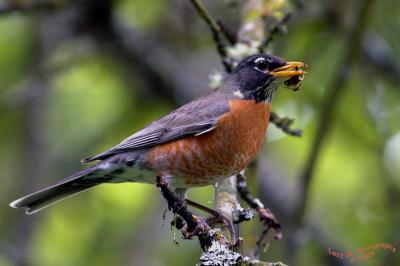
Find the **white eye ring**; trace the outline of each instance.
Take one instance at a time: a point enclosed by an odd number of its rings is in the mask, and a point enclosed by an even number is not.
[[[260,57],[254,60],[256,61],[253,62],[258,63],[260,61],[264,60],[268,62],[268,63],[272,63],[272,60],[268,59],[269,58]]]
[[[255,59],[255,61],[254,61],[256,64],[261,61],[265,61],[266,59],[262,57],[258,57],[260,58]]]

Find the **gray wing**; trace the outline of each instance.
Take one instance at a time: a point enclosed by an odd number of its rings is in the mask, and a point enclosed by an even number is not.
[[[95,156],[83,159],[82,162],[90,162],[96,160],[103,160],[113,155],[129,151],[147,148],[160,144],[183,138],[189,136],[196,136],[211,131],[215,128],[219,118],[225,113],[229,111],[229,102],[225,95],[217,93],[212,94],[188,103],[149,125],[126,139],[119,144],[108,150]]]

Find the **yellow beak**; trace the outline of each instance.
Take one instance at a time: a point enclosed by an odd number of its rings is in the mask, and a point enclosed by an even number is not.
[[[301,76],[307,73],[303,70],[299,68],[307,67],[307,65],[302,62],[287,62],[287,65],[277,68],[268,73],[274,77],[284,77]]]

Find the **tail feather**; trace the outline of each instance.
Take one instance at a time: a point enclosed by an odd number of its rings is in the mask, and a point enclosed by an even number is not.
[[[79,172],[71,176],[64,178],[54,185],[23,197],[12,202],[10,206],[14,208],[25,208],[27,214],[32,214],[39,211],[44,208],[56,202],[78,193],[88,189],[104,182],[97,178],[89,179],[84,179],[84,177],[92,175],[98,170],[94,167],[92,167]]]

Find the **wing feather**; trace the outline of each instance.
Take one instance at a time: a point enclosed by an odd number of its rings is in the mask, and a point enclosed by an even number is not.
[[[219,118],[224,114],[229,111],[229,103],[226,97],[221,94],[215,93],[191,102],[181,107],[147,126],[141,130],[124,140],[119,144],[108,150],[95,156],[83,159],[82,162],[90,162],[96,160],[102,160],[116,154],[141,149],[149,148],[159,144],[165,143],[189,136],[198,136],[214,130]]]

